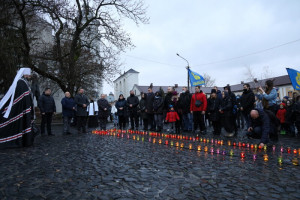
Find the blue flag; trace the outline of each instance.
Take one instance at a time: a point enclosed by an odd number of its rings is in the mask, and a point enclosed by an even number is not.
[[[286,68],[287,71],[293,86],[295,90],[300,90],[300,72],[296,70],[288,68]]]
[[[205,81],[203,77],[197,73],[194,72],[189,69],[188,68],[189,72],[190,82],[192,87],[194,87],[200,85],[204,85],[205,83]]]

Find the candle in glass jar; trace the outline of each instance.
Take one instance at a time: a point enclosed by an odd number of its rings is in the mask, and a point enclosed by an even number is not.
[[[197,147],[198,152],[199,151],[201,151],[201,146],[199,144]]]
[[[189,148],[191,151],[192,147],[192,144],[189,144]]]
[[[206,145],[204,148],[205,153],[206,152],[208,151],[208,147]]]
[[[211,154],[212,153],[214,153],[214,148],[212,146],[210,149]]]
[[[266,154],[265,153],[263,157],[264,161],[268,161],[268,155]]]
[[[183,148],[184,147],[184,143],[181,143],[180,147]]]
[[[253,160],[256,160],[257,159],[257,155],[255,154],[253,154]]]
[[[245,153],[243,152],[240,153],[241,158],[245,158]]]
[[[291,148],[289,147],[287,147],[287,153],[291,153]]]
[[[175,145],[177,147],[179,147],[179,142],[176,142]]]
[[[173,141],[171,141],[170,144],[172,147],[174,145]]]
[[[230,152],[230,156],[233,156],[234,154],[233,150],[231,148]]]

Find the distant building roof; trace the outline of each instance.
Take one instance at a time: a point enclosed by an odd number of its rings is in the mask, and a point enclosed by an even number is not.
[[[114,82],[125,75],[125,74],[132,73],[140,73],[135,70],[131,68],[132,69],[130,69],[126,72],[125,72],[120,76],[114,80]]]
[[[251,85],[250,86],[252,89],[260,86],[264,86],[266,81],[269,80],[274,80],[274,85],[275,87],[292,84],[288,75],[283,75],[285,76],[281,76],[267,79],[259,80],[258,79],[257,83],[251,82],[246,82],[243,84],[230,85],[232,93],[233,92],[239,92],[243,90],[243,85],[247,83]],[[149,86],[144,86],[136,85],[137,84],[133,85],[141,92],[146,93],[148,93],[147,89],[148,91]],[[167,89],[170,86],[153,86],[153,92],[159,91],[160,87],[162,88],[165,93],[166,93]],[[206,94],[210,94],[213,87],[201,87],[201,90]],[[218,86],[219,91],[223,91],[224,90],[223,87],[225,86]],[[178,86],[177,90],[181,90],[182,87],[185,87],[183,86]]]

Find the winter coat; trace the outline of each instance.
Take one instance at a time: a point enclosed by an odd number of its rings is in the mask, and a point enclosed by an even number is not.
[[[73,107],[74,109],[76,105],[74,100],[73,98],[69,98],[65,97],[61,100],[62,108],[62,113],[64,117],[73,117],[74,115],[74,111]]]
[[[47,96],[44,92],[43,95],[39,98],[38,105],[39,108],[41,113],[52,113],[56,112],[56,108],[54,98],[52,96],[48,95]]]
[[[223,92],[225,93],[225,97],[222,100],[220,105],[220,109],[222,113],[223,118],[224,117],[228,117],[232,116],[233,112],[232,114],[233,106],[232,100],[231,98],[227,92]]]
[[[221,100],[222,100],[222,94],[220,90],[217,90],[217,94],[216,92],[217,96],[217,98]]]
[[[281,125],[282,124],[286,122],[285,121],[286,109],[284,108],[280,109],[277,111],[276,117],[280,120]]]
[[[97,102],[98,106],[98,118],[106,118],[110,115],[111,111],[111,107],[107,100],[105,99],[101,99],[103,98],[99,99]]]
[[[178,105],[179,109],[181,109],[183,114],[187,114],[190,113],[190,108],[191,100],[192,96],[189,91],[184,92],[186,93],[181,93],[179,98]]]
[[[133,113],[138,111],[139,100],[137,96],[133,95],[134,96],[129,96],[127,99],[127,106],[129,113]],[[130,104],[132,104],[132,107],[130,107]]]
[[[294,121],[294,105],[289,105],[291,106],[287,106],[286,110],[285,119],[285,123],[290,124],[292,124]]]
[[[231,99],[232,105],[233,108],[236,104],[236,98],[235,94],[231,91],[231,87],[229,86],[225,86],[224,89],[224,91],[226,87],[228,90],[228,94]]]
[[[154,98],[155,96],[153,92],[152,93],[148,93],[147,96],[147,100],[146,107],[147,113],[152,114],[153,112],[153,106]]]
[[[171,111],[167,113],[166,120],[168,122],[175,122],[179,120],[180,119],[176,111]]]
[[[256,127],[261,127],[262,131],[262,136],[260,142],[260,143],[264,143],[264,144],[268,143],[269,139],[269,136],[272,135],[275,130],[274,125],[273,125],[269,116],[263,109],[255,109],[258,111],[259,115],[259,117],[255,119],[254,119],[250,117],[249,120],[249,127],[252,127],[253,129]]]
[[[163,114],[164,104],[164,100],[161,95],[157,95],[159,96],[155,96],[154,99],[153,106],[153,110],[154,114]]]
[[[245,92],[245,90],[243,93],[241,97],[241,107],[243,107],[243,112],[247,114],[249,114],[250,113],[252,109],[254,109],[255,96],[252,90],[250,88],[249,90]]]
[[[87,97],[83,94],[77,94],[75,97],[74,102],[75,100],[77,110],[76,115],[79,116],[87,116],[88,112],[87,111],[87,107],[83,107],[83,103],[84,104],[87,106],[89,105],[89,101]]]
[[[145,94],[145,98],[142,98],[139,103],[139,109],[140,115],[142,118],[143,119],[147,119],[147,113],[145,112],[146,110],[147,102],[147,98],[145,93],[144,96]]]
[[[221,105],[221,101],[218,97],[216,98],[209,98],[208,101],[207,109],[207,113],[209,113],[209,119],[212,121],[218,121],[220,117],[220,113],[219,110]]]
[[[115,105],[116,109],[117,107],[117,112],[118,116],[127,116],[127,105],[126,105],[127,103],[125,99],[123,98],[122,100],[120,99],[119,98]],[[122,110],[119,108],[123,108]]]
[[[206,111],[207,107],[207,99],[203,92],[201,90],[200,93],[196,93],[192,95],[190,106],[190,111]],[[200,100],[202,103],[200,107],[196,107],[195,102],[196,104],[196,100]]]
[[[275,88],[274,87],[268,95],[267,93],[261,94],[259,95],[259,99],[263,101],[262,102],[264,107],[264,103],[263,102],[266,101],[268,102],[268,106],[271,106],[276,105],[277,92]]]
[[[172,100],[173,93],[167,93],[164,100],[164,109],[168,111],[169,110],[169,106],[172,105],[174,108],[174,104]]]

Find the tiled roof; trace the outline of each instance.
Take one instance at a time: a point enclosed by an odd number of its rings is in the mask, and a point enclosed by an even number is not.
[[[114,80],[114,82],[125,75],[125,74],[132,73],[140,73],[135,70],[131,68],[132,69],[130,69],[126,72],[125,72],[117,78]]]

